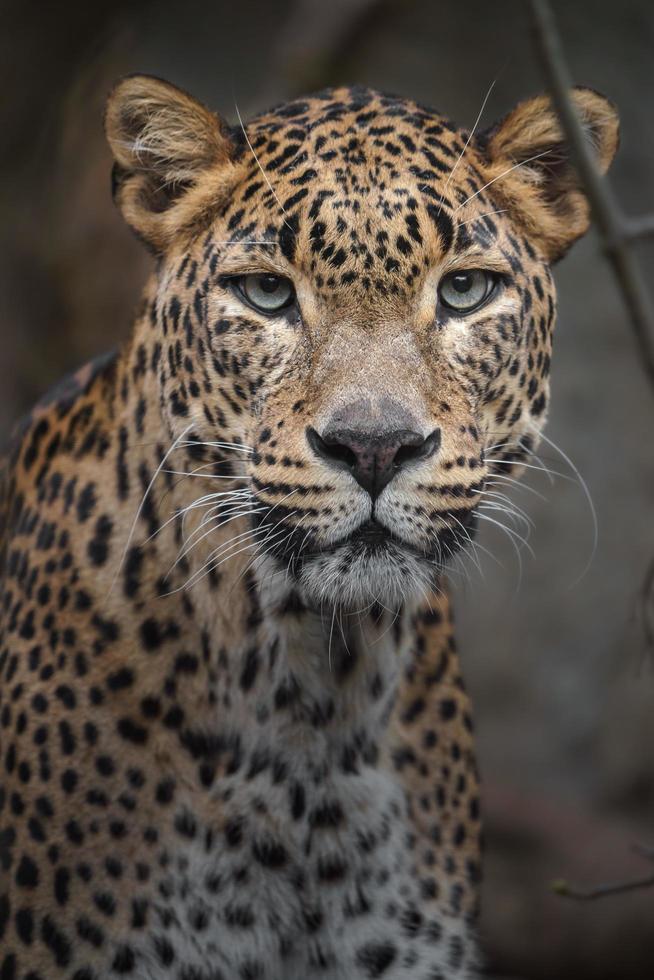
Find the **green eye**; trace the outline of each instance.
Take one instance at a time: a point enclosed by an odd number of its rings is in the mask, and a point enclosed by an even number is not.
[[[237,282],[239,290],[250,305],[259,311],[270,315],[279,312],[291,305],[295,298],[295,294],[292,283],[287,278],[265,273],[260,274],[251,274],[240,277]]]
[[[442,279],[439,288],[439,296],[443,306],[456,312],[470,312],[478,308],[491,296],[494,291],[498,280],[495,274],[484,270],[474,269],[472,270],[463,270],[450,273]]]

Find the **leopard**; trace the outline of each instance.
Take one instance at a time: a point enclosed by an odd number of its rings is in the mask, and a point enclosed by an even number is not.
[[[486,130],[465,130],[431,107],[361,86],[332,88],[230,124],[178,87],[154,77],[134,74],[119,81],[108,97],[104,127],[113,157],[113,197],[126,222],[153,256],[153,267],[126,343],[63,380],[18,424],[3,456],[0,531],[0,980],[320,980],[471,980],[484,968],[478,916],[481,873],[480,791],[469,702],[455,641],[449,570],[470,551],[485,506],[518,476],[538,444],[547,413],[556,298],[552,267],[590,226],[590,210],[550,95],[528,97]],[[569,93],[597,167],[605,173],[618,147],[618,115],[611,101],[582,86]]]

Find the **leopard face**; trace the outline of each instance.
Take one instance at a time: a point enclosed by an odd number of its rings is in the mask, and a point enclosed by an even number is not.
[[[160,396],[172,441],[184,437],[241,483],[241,496],[259,544],[258,576],[290,584],[308,605],[393,606],[432,587],[446,562],[470,541],[497,474],[517,468],[535,446],[546,415],[555,296],[550,266],[588,226],[588,209],[569,164],[555,115],[544,96],[521,104],[500,123],[482,135],[467,133],[430,108],[365,89],[336,89],[274,109],[246,125],[231,129],[184,93],[156,80],[137,76],[120,84],[109,101],[107,131],[117,162],[116,197],[128,221],[158,254],[158,274],[149,312],[153,342],[144,356],[156,359]],[[606,170],[617,144],[617,118],[604,97],[582,88],[573,95],[601,167]]]

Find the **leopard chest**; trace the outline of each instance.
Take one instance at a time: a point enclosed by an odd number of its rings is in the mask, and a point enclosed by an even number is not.
[[[214,792],[214,807],[196,806],[191,796],[178,804],[168,831],[162,835],[152,903],[155,940],[174,951],[175,961],[198,971],[223,970],[224,976],[285,978],[329,975],[357,958],[357,950],[401,929],[402,908],[416,905],[403,792],[388,773],[371,769],[355,774],[261,773],[248,780],[226,779]],[[169,974],[150,973],[153,978]]]

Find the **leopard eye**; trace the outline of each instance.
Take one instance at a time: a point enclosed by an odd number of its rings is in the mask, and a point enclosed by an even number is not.
[[[439,288],[439,297],[444,307],[459,313],[472,311],[483,305],[490,297],[495,290],[498,279],[495,274],[481,269],[455,271],[445,276],[441,281]]]
[[[257,310],[263,313],[270,314],[276,313],[291,305],[295,298],[293,286],[289,279],[272,274],[262,273],[242,276],[238,281],[238,287],[249,304]]]

